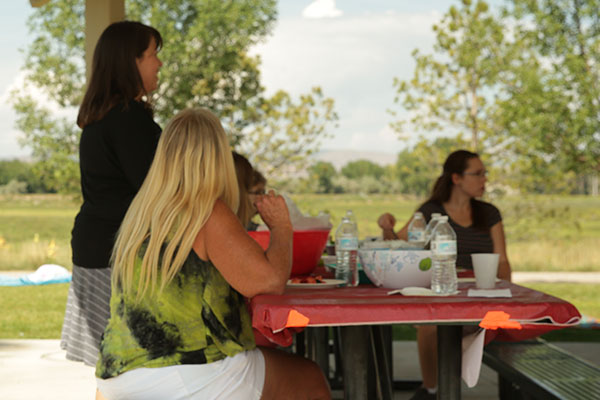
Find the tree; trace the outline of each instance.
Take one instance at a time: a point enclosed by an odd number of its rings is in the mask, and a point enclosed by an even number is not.
[[[471,150],[480,151],[487,136],[493,133],[492,127],[488,124],[490,111],[494,101],[494,94],[503,71],[510,62],[513,50],[507,43],[505,36],[505,29],[498,17],[491,12],[486,2],[481,1],[462,0],[462,8],[452,6],[439,23],[432,28],[437,33],[434,48],[435,55],[423,55],[417,49],[412,52],[416,65],[413,77],[410,81],[393,80],[397,91],[395,102],[409,112],[409,117],[397,121],[391,125],[401,136],[405,136],[410,129],[426,132],[471,133]]]
[[[126,5],[127,18],[141,21],[156,27],[162,34],[164,41],[161,56],[164,62],[161,72],[160,84],[154,99],[157,120],[162,125],[179,110],[190,106],[210,108],[221,119],[233,146],[262,149],[264,145],[255,133],[270,129],[279,142],[277,152],[265,152],[256,157],[262,162],[289,165],[300,164],[318,145],[320,136],[326,135],[326,125],[337,118],[333,110],[333,100],[324,97],[318,88],[301,98],[296,104],[283,92],[267,99],[260,83],[259,56],[249,56],[249,49],[269,35],[276,18],[276,0],[127,0]],[[54,0],[50,4],[36,9],[28,21],[29,30],[37,37],[26,52],[25,71],[27,84],[42,91],[58,108],[71,111],[80,104],[85,85],[84,50],[84,0]],[[18,126],[24,134],[24,142],[32,148],[35,155],[50,169],[60,166],[59,178],[68,183],[59,190],[71,190],[78,185],[76,147],[79,131],[74,125],[74,119],[58,118],[44,105],[32,98],[25,89],[14,94],[14,107],[19,115]],[[312,145],[302,148],[294,144],[294,138],[303,141],[309,135]],[[269,121],[273,114],[268,111],[279,109],[278,119]],[[53,136],[50,145],[44,137]],[[289,115],[284,111],[287,106],[291,107]],[[289,158],[284,161],[282,154],[287,154]]]
[[[320,88],[314,87],[309,94],[301,95],[296,103],[289,94],[283,91],[279,91],[269,98],[262,99],[259,107],[246,109],[244,115],[249,124],[243,131],[244,135],[239,144],[254,166],[264,173],[271,179],[280,179],[292,174],[305,167],[307,162],[307,157],[318,151],[322,139],[328,137],[326,128],[328,124],[335,123],[338,117],[334,110],[334,103],[332,99],[324,97]]]
[[[36,176],[47,190],[54,192],[73,193],[79,191],[80,179],[80,174],[77,156],[80,131],[74,123],[70,123],[66,118],[53,118],[50,110],[37,104],[31,96],[23,95],[15,102],[14,107],[17,114],[16,126],[26,135],[21,141],[32,148],[33,156],[36,161],[32,170]]]
[[[5,186],[10,184],[10,182],[17,182],[25,185],[25,191],[29,193],[37,193],[47,191],[40,180],[35,177],[32,171],[33,167],[31,163],[18,160],[17,158],[12,160],[4,160],[0,161],[0,186]]]
[[[379,165],[368,160],[358,160],[347,163],[341,170],[342,175],[350,179],[357,179],[362,177],[369,176],[373,177],[377,179],[381,178],[385,171],[383,167]]]
[[[550,170],[563,174],[598,174],[600,170],[600,72],[598,68],[600,61],[600,28],[598,13],[600,3],[596,0],[514,0],[512,9],[506,10],[519,22],[514,30],[527,42],[527,56],[522,56],[512,70],[506,97],[500,100],[496,118],[501,134],[510,141],[510,149],[524,160],[524,166],[540,176],[547,176]]]
[[[314,182],[317,182],[317,193],[334,193],[335,191],[333,183],[333,178],[338,174],[334,166],[329,162],[319,161],[314,164],[308,168],[309,175],[308,179]]]
[[[438,138],[433,141],[429,141],[423,138],[412,148],[403,150],[399,153],[395,167],[396,173],[396,178],[401,184],[401,192],[409,194],[414,194],[420,196],[426,196],[430,193],[436,178],[440,175],[444,161],[450,153],[456,150],[463,149],[467,146],[467,142],[460,136],[456,138],[448,138],[444,137]]]

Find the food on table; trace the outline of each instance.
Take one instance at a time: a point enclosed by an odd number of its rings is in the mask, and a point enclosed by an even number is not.
[[[325,283],[325,282],[321,275],[317,276],[296,277],[295,277],[291,279],[291,283],[297,284],[300,283],[310,284],[321,283]]]
[[[430,257],[429,257],[422,259],[419,263],[419,269],[422,271],[426,271],[430,269],[432,265],[432,261]]]

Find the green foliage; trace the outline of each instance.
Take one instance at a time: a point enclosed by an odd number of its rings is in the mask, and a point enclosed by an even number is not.
[[[16,180],[12,180],[7,183],[8,184],[2,185],[0,185],[0,195],[9,194],[22,194],[27,192],[27,183]]]
[[[414,194],[423,197],[428,196],[435,180],[440,174],[444,162],[448,155],[453,151],[467,147],[467,144],[460,135],[456,138],[438,138],[433,141],[429,141],[423,138],[412,148],[406,149],[400,152],[395,167],[396,178],[401,186],[401,193]]]
[[[249,56],[248,52],[251,47],[265,38],[270,32],[276,19],[276,0],[253,0],[233,1],[207,0],[130,0],[125,3],[127,18],[149,24],[160,31],[164,41],[160,56],[164,64],[161,70],[156,106],[158,119],[163,124],[178,111],[188,107],[206,107],[217,114],[230,134],[234,145],[240,141],[245,121],[241,115],[249,102],[256,104],[263,90],[260,85],[259,58]]]
[[[307,156],[313,153],[327,134],[328,124],[336,120],[333,100],[324,96],[317,87],[295,101],[282,91],[267,99],[260,81],[260,57],[249,55],[250,48],[263,40],[272,30],[276,17],[276,0],[243,0],[237,1],[203,0],[127,0],[126,17],[152,25],[160,31],[164,41],[160,56],[165,64],[161,67],[159,87],[153,99],[158,122],[163,125],[177,112],[186,107],[207,107],[221,119],[233,146],[255,152],[253,162],[268,175],[272,170],[276,176],[284,165],[294,170],[302,167]],[[33,149],[35,159],[40,161],[35,171],[49,188],[62,192],[78,192],[77,146],[79,130],[72,121],[57,116],[45,106],[38,104],[29,94],[29,88],[36,88],[62,111],[78,106],[84,93],[85,82],[84,47],[84,0],[54,0],[51,7],[38,7],[27,22],[35,40],[26,52],[26,87],[13,94],[13,104],[18,115],[17,126],[24,134],[23,142]]]
[[[337,172],[332,164],[328,162],[319,161],[314,164],[308,168],[309,180],[317,183],[315,193],[335,193],[336,191],[332,181],[337,174]]]
[[[47,109],[39,106],[33,98],[26,94],[15,99],[14,108],[17,113],[16,125],[25,135],[23,142],[32,148],[34,158],[37,160],[32,169],[33,173],[43,184],[47,190],[63,193],[73,193],[79,190],[80,173],[77,156],[80,131],[76,126],[63,118],[54,119],[51,112]]]
[[[440,22],[432,28],[436,34],[434,49],[435,55],[423,55],[416,48],[412,53],[416,64],[413,79],[405,81],[394,79],[394,85],[397,91],[395,102],[410,113],[410,117],[396,121],[392,126],[401,136],[407,137],[411,131],[470,133],[471,137],[470,148],[476,151],[483,149],[483,141],[494,132],[489,119],[493,104],[493,92],[499,82],[502,72],[510,62],[511,52],[504,37],[506,30],[501,22],[490,10],[486,2],[479,0],[475,2],[463,0],[460,9],[452,5]]]
[[[516,36],[521,37],[523,52],[511,69],[512,73],[507,82],[508,93],[500,102],[496,118],[502,135],[511,139],[511,150],[517,155],[530,160],[530,164],[536,173],[548,166],[563,172],[587,173],[600,171],[600,145],[598,125],[600,114],[600,89],[598,64],[600,60],[600,29],[598,25],[598,0],[543,0],[534,2],[527,0],[513,0],[513,8],[506,11],[518,22],[515,28]]]
[[[385,171],[384,168],[377,164],[367,160],[358,160],[347,163],[341,170],[342,175],[350,179],[355,179],[363,177],[372,177],[378,179],[383,176]]]
[[[15,159],[13,160],[0,160],[0,186],[17,185],[20,187],[24,186],[24,191],[18,190],[19,193],[26,193],[43,192],[47,190],[33,172],[33,164]]]
[[[285,91],[279,91],[269,98],[262,99],[259,107],[254,108],[248,107],[245,111],[245,120],[251,123],[244,131],[245,135],[240,144],[244,154],[248,154],[251,163],[271,179],[276,179],[296,172],[306,167],[308,156],[313,154],[318,150],[322,140],[328,137],[327,129],[329,124],[334,124],[338,117],[334,110],[334,101],[330,98],[325,98],[320,88],[315,86],[308,94],[301,95],[296,103]]]

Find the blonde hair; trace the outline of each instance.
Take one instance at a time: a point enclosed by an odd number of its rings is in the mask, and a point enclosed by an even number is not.
[[[137,299],[142,298],[149,289],[154,293],[160,281],[160,292],[178,273],[192,248],[195,238],[210,216],[217,199],[221,199],[235,213],[240,202],[231,152],[226,135],[217,117],[206,109],[187,109],[180,112],[168,123],[159,141],[155,157],[144,182],[128,210],[118,233],[112,256],[113,282],[118,283],[127,293],[137,289]],[[135,260],[141,248],[147,240],[147,248],[140,263]],[[133,287],[135,272],[140,267],[138,287]]]

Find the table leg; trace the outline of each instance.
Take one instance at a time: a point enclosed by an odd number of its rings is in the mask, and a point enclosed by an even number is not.
[[[322,370],[325,376],[329,379],[329,327],[317,327],[307,329],[307,335],[309,342],[309,358],[316,362]]]
[[[345,326],[340,328],[341,332],[342,365],[344,376],[344,398],[347,400],[363,400],[368,398],[368,389],[367,376],[369,331],[368,326]]]
[[[462,326],[458,325],[440,325],[437,329],[438,353],[438,391],[437,400],[460,400],[461,396],[461,373],[462,351]]]
[[[295,354],[299,355],[303,357],[306,355],[305,335],[305,331],[301,331],[296,333],[295,336],[296,342],[295,340],[296,348]]]
[[[391,326],[377,326],[370,326],[371,334],[371,342],[374,361],[376,385],[378,387],[380,396],[382,400],[392,400],[393,396],[393,375],[391,364],[392,362],[391,357],[393,357],[391,347]]]

